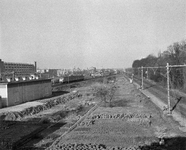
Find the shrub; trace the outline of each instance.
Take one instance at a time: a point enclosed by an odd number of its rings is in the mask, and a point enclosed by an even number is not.
[[[115,92],[116,87],[112,84],[110,85],[101,83],[97,83],[93,85],[92,88],[93,91],[95,96],[100,98],[101,100],[105,102],[105,104],[109,102],[110,105],[108,106],[111,106],[111,102]]]

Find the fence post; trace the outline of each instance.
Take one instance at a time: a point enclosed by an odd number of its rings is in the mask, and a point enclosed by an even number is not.
[[[169,76],[169,64],[168,62],[166,68],[167,66],[167,91],[168,105],[168,110],[169,112],[167,113],[171,114],[171,110],[170,101],[170,88],[169,79],[170,81]]]
[[[143,90],[143,65],[141,68],[141,75],[142,83],[141,87]]]

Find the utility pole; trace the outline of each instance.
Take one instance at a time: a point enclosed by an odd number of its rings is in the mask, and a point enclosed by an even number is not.
[[[1,68],[0,69],[0,82],[2,79]]]
[[[140,66],[138,69],[138,77],[140,77]]]
[[[144,89],[143,84],[143,65],[141,68],[141,73],[142,85],[141,84],[142,91]]]
[[[147,81],[149,79],[148,72],[148,67],[147,70]]]
[[[69,83],[69,73],[68,75],[68,85]]]
[[[169,64],[168,62],[166,68],[167,66],[167,91],[168,105],[168,110],[169,112],[167,113],[171,114],[171,110],[170,101],[170,88],[169,79],[170,81],[169,76]]]

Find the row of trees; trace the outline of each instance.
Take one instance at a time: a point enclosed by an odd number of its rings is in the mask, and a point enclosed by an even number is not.
[[[132,65],[133,70],[135,75],[139,74],[139,70],[138,68],[143,66],[144,67],[160,67],[157,69],[149,69],[148,71],[148,75],[149,79],[153,80],[156,82],[160,82],[163,84],[165,84],[166,80],[166,75],[165,77],[166,72],[166,68],[159,68],[163,66],[165,67],[167,64],[168,63],[171,65],[182,65],[186,64],[186,40],[184,40],[180,42],[177,42],[169,46],[166,51],[162,52],[159,52],[157,56],[151,54],[146,57],[139,60],[135,60]],[[177,67],[175,68],[171,68],[170,74],[170,78],[171,84],[173,88],[178,88],[185,89],[186,91],[186,82],[184,82],[186,79],[186,67]],[[147,76],[147,69],[148,68],[144,69],[144,76]]]

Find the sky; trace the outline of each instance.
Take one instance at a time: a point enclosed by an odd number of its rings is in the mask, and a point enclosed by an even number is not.
[[[0,0],[0,59],[7,62],[33,63],[36,61],[39,68],[45,68],[58,69],[79,67],[83,69],[92,67],[103,68],[126,68],[131,67],[134,60],[143,58],[151,54],[157,55],[160,52],[166,51],[167,47],[175,42],[180,42],[186,38],[186,0],[98,0]]]

